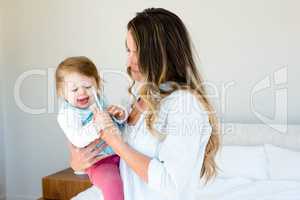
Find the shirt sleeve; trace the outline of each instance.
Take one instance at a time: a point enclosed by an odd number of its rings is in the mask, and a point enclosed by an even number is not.
[[[182,190],[193,176],[198,176],[200,181],[200,174],[206,145],[211,133],[211,127],[208,120],[207,112],[203,110],[195,96],[188,92],[180,91],[169,100],[169,107],[167,110],[167,121],[165,130],[166,138],[161,142],[158,157],[151,159],[148,169],[148,184],[150,187],[163,193],[170,193]]]
[[[86,146],[96,139],[99,138],[99,135],[96,127],[92,121],[83,126],[82,125],[80,120],[78,116],[74,113],[71,112],[73,111],[64,110],[59,113],[57,119],[58,122],[63,131],[70,142],[77,147],[81,148]]]

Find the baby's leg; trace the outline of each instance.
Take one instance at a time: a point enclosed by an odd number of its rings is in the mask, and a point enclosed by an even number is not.
[[[112,155],[98,162],[92,166],[88,169],[87,168],[87,172],[93,185],[94,185],[101,189],[102,192],[104,197],[104,200],[122,200],[124,199],[123,195],[123,186],[122,181],[119,170],[119,157],[116,155]]]

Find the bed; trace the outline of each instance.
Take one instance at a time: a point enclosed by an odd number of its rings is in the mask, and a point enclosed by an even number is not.
[[[215,180],[200,188],[196,191],[198,199],[213,200],[222,200],[247,199],[252,200],[256,199],[273,200],[300,200],[300,125],[288,125],[286,132],[277,131],[286,129],[285,125],[272,125],[272,127],[264,124],[249,124],[227,123],[222,125],[222,141],[223,145],[216,158],[217,163],[219,167],[219,173]],[[95,200],[99,199],[100,191],[93,187],[77,195],[73,200]]]

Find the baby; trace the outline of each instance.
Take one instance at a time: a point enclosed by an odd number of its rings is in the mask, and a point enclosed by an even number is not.
[[[69,141],[76,147],[83,148],[99,137],[100,129],[101,125],[94,123],[93,116],[91,108],[97,105],[98,108],[106,109],[113,117],[113,120],[120,128],[127,119],[127,111],[117,106],[110,106],[108,107],[104,98],[99,98],[99,96],[103,96],[103,94],[99,94],[100,88],[100,78],[96,67],[93,62],[86,57],[70,57],[61,62],[58,67],[55,74],[56,82],[57,95],[63,99],[63,101],[57,119],[59,124]],[[107,156],[105,158],[99,161],[89,168],[86,171],[92,183],[101,189],[105,200],[123,200],[123,186],[119,171],[119,158],[113,151],[111,147],[107,146],[100,154]],[[101,145],[106,145],[103,141],[98,144]]]

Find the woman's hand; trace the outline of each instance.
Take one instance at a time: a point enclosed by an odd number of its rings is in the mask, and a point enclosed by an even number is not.
[[[122,141],[121,134],[119,130],[114,124],[108,112],[103,112],[98,110],[98,109],[94,109],[96,110],[93,110],[94,118],[94,123],[99,127],[100,131],[100,137],[110,146],[115,150],[116,146],[115,145],[122,143]]]
[[[68,145],[70,152],[70,165],[74,171],[82,171],[88,168],[100,160],[104,159],[107,156],[101,156],[97,155],[105,148],[105,144],[98,148],[97,146],[96,146],[99,142],[98,138],[97,140],[94,141],[86,147],[84,148],[78,148],[73,145],[69,142]]]

